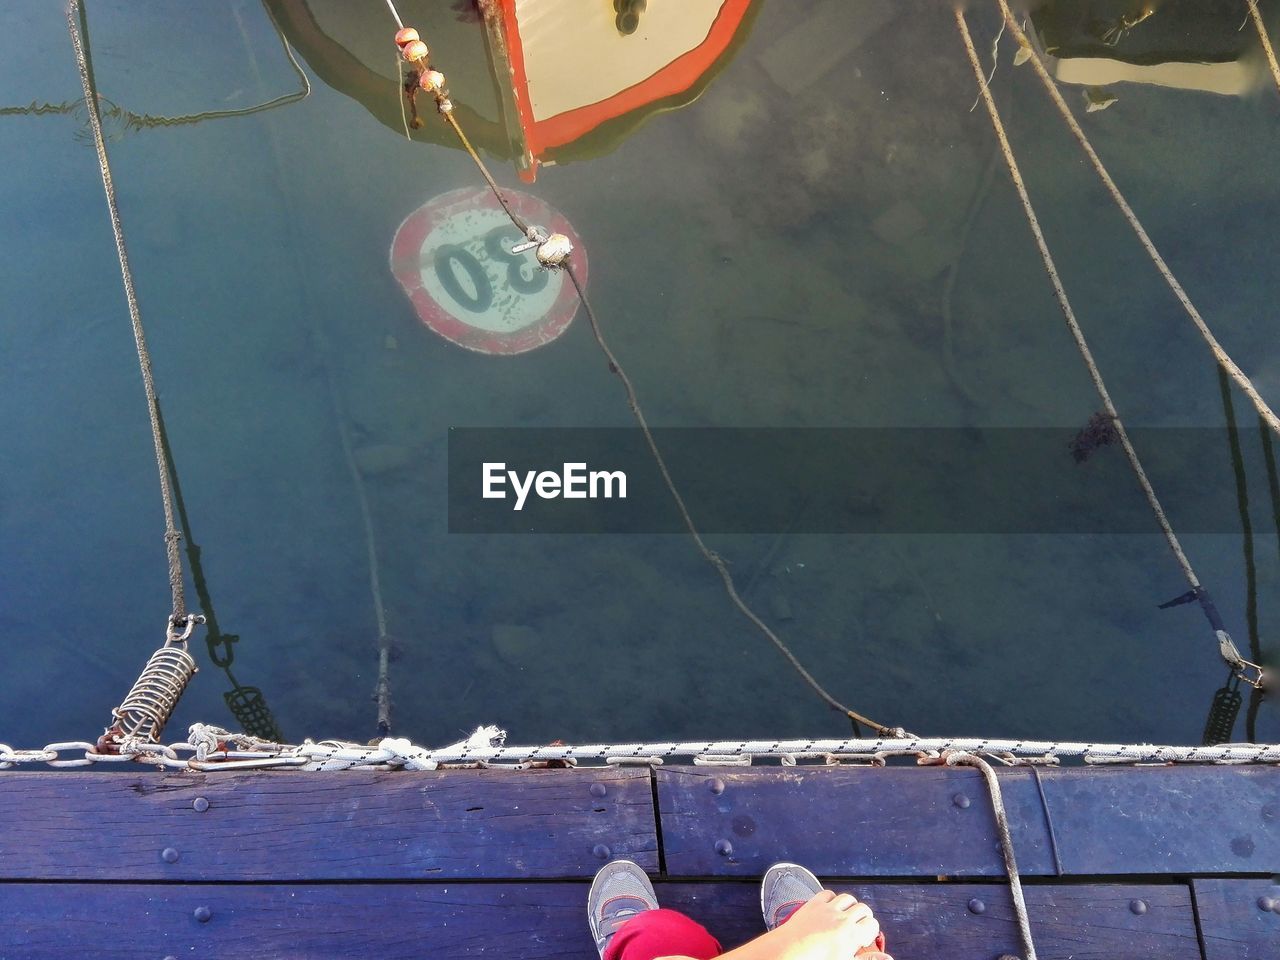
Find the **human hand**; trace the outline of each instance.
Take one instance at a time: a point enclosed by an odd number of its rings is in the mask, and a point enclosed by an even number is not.
[[[846,960],[864,948],[874,947],[880,927],[868,906],[849,894],[839,894],[823,889],[803,905],[781,926],[775,929],[771,935],[777,939],[777,960]],[[863,956],[877,956],[875,952]]]

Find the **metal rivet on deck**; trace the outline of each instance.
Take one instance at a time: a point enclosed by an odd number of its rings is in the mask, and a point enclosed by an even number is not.
[[[607,787],[602,783],[593,783],[590,787],[590,794],[595,797],[600,798],[604,797],[607,793]]]
[[[733,852],[733,845],[728,839],[721,839],[716,841],[714,848],[716,853],[722,856],[731,856]]]
[[[1269,897],[1264,896],[1257,899],[1257,907],[1262,911],[1267,912],[1274,910],[1277,902]]]
[[[985,912],[986,908],[985,902],[978,898],[974,898],[969,901],[967,906],[970,912],[976,914],[981,914]]]
[[[204,797],[198,797],[194,799],[192,806],[195,811],[203,813],[209,809],[209,801]]]
[[[1132,913],[1136,915],[1144,915],[1148,909],[1148,904],[1143,899],[1135,899],[1130,901],[1129,908]]]
[[[161,856],[164,861],[171,864],[177,862],[179,859],[179,852],[174,848],[168,847],[163,849]]]
[[[965,809],[969,807],[971,802],[969,798],[964,793],[958,793],[952,796],[952,802],[957,808]]]
[[[598,844],[593,847],[593,855],[602,860],[607,860],[611,855],[611,849],[606,845],[602,844]]]
[[[725,784],[723,780],[718,778],[715,778],[709,781],[709,790],[714,795],[719,795],[723,793],[725,789]]]
[[[206,906],[199,906],[194,911],[194,918],[199,922],[203,923],[208,922],[211,918],[211,910]]]

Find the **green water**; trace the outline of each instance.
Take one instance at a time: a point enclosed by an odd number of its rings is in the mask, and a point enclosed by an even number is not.
[[[629,426],[627,403],[581,318],[554,344],[512,359],[473,355],[425,330],[386,266],[397,224],[430,197],[479,182],[469,159],[446,141],[413,144],[303,63],[313,88],[306,100],[252,116],[114,132],[111,158],[170,438],[221,629],[237,635],[235,676],[263,690],[289,738],[373,736],[376,633],[360,508],[339,437],[344,430],[363,458],[389,629],[399,649],[391,668],[396,733],[433,744],[494,721],[520,741],[841,734],[848,732],[730,607],[715,576],[684,537],[449,536],[445,508],[446,432],[456,426]],[[860,3],[762,2],[740,46],[696,103],[655,117],[596,157],[542,169],[530,191],[566,214],[586,243],[592,300],[654,423],[666,426],[1080,426],[1098,406],[1002,168],[982,191],[994,141],[946,4],[909,1],[830,69],[789,95],[762,64],[796,23],[844,9],[856,33]],[[100,181],[81,113],[0,116],[0,405],[6,425],[0,439],[0,740],[16,745],[95,736],[161,636],[168,600],[150,434]],[[836,696],[877,719],[928,734],[1196,742],[1225,669],[1195,608],[1155,609],[1186,588],[1155,526],[1149,536],[714,536],[765,617]],[[1280,401],[1274,225],[1280,213],[1276,90],[1236,98],[1125,83],[1111,108],[1083,117],[1087,131],[1169,262],[1223,342],[1273,404]],[[1218,377],[1202,343],[1151,266],[1006,36],[994,85],[1059,268],[1121,412],[1132,425],[1222,426]],[[269,15],[250,1],[201,6],[90,0],[95,78],[104,97],[138,114],[175,115],[244,107],[298,88]],[[80,93],[61,3],[19,2],[0,7],[2,105],[74,102]],[[1261,647],[1273,650],[1280,557],[1252,409],[1237,394],[1253,511]],[[1238,530],[1183,538],[1242,650],[1248,646],[1244,547]],[[172,722],[174,737],[196,720],[231,723],[221,695],[228,682],[196,643],[201,669]],[[483,32],[462,3],[403,5],[405,14],[480,51]],[[985,58],[999,21],[977,1],[969,15]],[[1154,476],[1177,524],[1177,490],[1202,481],[1201,475]],[[1231,477],[1225,440],[1204,452],[1205,475]],[[1257,715],[1257,739],[1280,740],[1280,718],[1268,702]],[[367,0],[370,38],[391,30],[382,4]],[[508,162],[492,159],[501,183],[519,184]]]

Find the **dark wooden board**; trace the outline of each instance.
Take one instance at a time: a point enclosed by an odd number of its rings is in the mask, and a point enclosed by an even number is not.
[[[649,770],[586,768],[576,770],[298,773],[286,772],[206,776],[93,772],[60,774],[4,772],[0,781],[0,879],[165,880],[330,880],[589,877],[610,857],[626,857],[656,871],[659,859]],[[197,797],[209,801],[206,811],[194,809]]]
[[[980,772],[973,768],[835,767],[800,766],[788,768],[663,767],[656,774],[666,868],[671,876],[757,876],[779,859],[803,863],[820,875],[857,877],[894,876],[1004,876],[1005,870],[988,793]],[[999,772],[1021,870],[1027,874],[1051,874],[1055,870],[1041,801],[1031,769],[1011,768]]]
[[[0,880],[256,881],[585,878],[610,857],[627,857],[652,870],[658,867],[657,835],[648,769],[587,768],[559,771],[348,772],[339,774],[261,773],[201,777],[139,773],[4,773],[0,792]],[[656,771],[667,870],[671,876],[757,876],[773,861],[791,858],[834,877],[1002,877],[1004,872],[985,783],[969,768],[667,768]],[[1280,869],[1280,768],[1228,766],[1042,770],[1004,769],[1000,773],[1023,874],[1095,876],[1125,874],[1267,874]],[[1036,777],[1048,803],[1047,820]]]
[[[1003,876],[987,789],[973,768],[775,768],[745,769],[670,767],[658,771],[658,794],[667,869],[673,875],[757,875],[776,859],[796,860],[827,876]],[[1265,873],[1280,870],[1280,768],[1257,766],[1146,766],[1118,768],[1002,769],[999,774],[1023,875],[1187,875]]]
[[[1064,872],[1071,874],[1158,874],[1271,873],[1280,871],[1280,766],[1190,766],[1186,765],[1044,770],[1040,774]]]
[[[6,923],[0,925],[0,956],[39,960],[89,955],[102,960],[173,957],[260,960],[279,957],[444,960],[481,954],[530,960],[597,957],[585,921],[586,882],[435,884],[234,885],[210,884],[7,884],[2,890]],[[1033,929],[1043,960],[1198,960],[1200,955],[1186,886],[1097,886],[1028,887]],[[916,960],[991,960],[1003,952],[1020,953],[1006,888],[993,884],[863,885],[850,890],[873,905],[883,920],[892,952]],[[755,883],[659,883],[660,902],[696,917],[730,948],[763,932]],[[1129,905],[1137,899],[1146,903],[1145,912],[1135,914]],[[975,914],[968,905],[979,898],[986,909]],[[200,907],[209,910],[205,923],[196,918]]]
[[[1056,884],[1024,887],[1038,956],[1045,960],[1200,960],[1189,890],[1185,885]],[[898,957],[920,960],[991,960],[1004,953],[1020,957],[1023,953],[1007,887],[1002,884],[831,884],[832,889],[849,892],[871,905],[886,932],[888,951]],[[705,924],[727,949],[763,932],[757,884],[670,883],[658,888],[664,904],[691,914]]]
[[[1197,879],[1193,881],[1196,911],[1204,941],[1204,960],[1276,960],[1280,955],[1280,884],[1272,879],[1245,880]]]
[[[564,957],[594,958],[595,952],[585,921],[586,883],[500,884],[475,883],[282,885],[76,884],[10,884],[0,888],[7,922],[0,925],[0,956],[35,960],[87,956],[100,960],[173,957],[188,960],[266,960],[270,958],[417,960],[472,956],[482,952],[525,960]],[[201,922],[196,911],[208,909],[208,920]]]

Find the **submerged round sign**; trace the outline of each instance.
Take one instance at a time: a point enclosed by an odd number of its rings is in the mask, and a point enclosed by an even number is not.
[[[512,254],[512,246],[526,241],[486,189],[465,188],[438,196],[410,214],[401,224],[391,245],[390,266],[424,323],[438,334],[468,349],[491,354],[517,354],[542,346],[558,337],[571,323],[579,304],[575,290],[562,271],[541,269],[532,250]],[[574,266],[580,281],[586,281],[586,256],[578,237],[565,217],[535,197],[505,188],[502,193],[517,214],[533,225],[568,236],[574,246]]]

